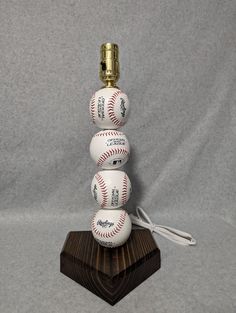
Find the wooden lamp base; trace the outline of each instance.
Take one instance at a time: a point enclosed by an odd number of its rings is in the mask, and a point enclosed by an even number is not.
[[[83,286],[113,306],[116,303],[160,268],[161,262],[160,251],[151,233],[148,229],[133,229],[129,239],[123,246],[116,248],[106,248],[99,245],[93,237],[91,231],[75,231],[69,232],[60,255],[60,271],[67,276]]]

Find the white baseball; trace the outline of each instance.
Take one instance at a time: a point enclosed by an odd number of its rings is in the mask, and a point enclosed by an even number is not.
[[[129,178],[124,171],[114,170],[107,170],[105,171],[100,171],[96,173],[92,181],[91,186],[91,191],[94,198],[97,202],[100,207],[107,209],[115,209],[120,207],[126,204],[130,197],[131,191],[131,183]]]
[[[95,134],[92,139],[90,145],[90,153],[91,157],[100,168],[105,169],[115,169],[120,167],[124,165],[128,161],[130,152],[130,146],[127,138],[123,132],[115,130],[104,130]]]
[[[91,226],[92,233],[95,239],[99,244],[103,246],[112,248],[120,246],[124,244],[128,239],[131,233],[132,225],[130,218],[128,214],[125,210],[121,209],[115,210],[100,209],[96,213],[92,219]]]
[[[90,115],[93,122],[95,124],[100,128],[105,129],[116,129],[122,126],[126,123],[128,117],[129,109],[129,101],[127,95],[117,88],[106,87],[99,90],[95,92],[90,101],[89,106]]]

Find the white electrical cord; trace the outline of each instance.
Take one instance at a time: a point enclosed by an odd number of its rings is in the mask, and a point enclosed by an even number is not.
[[[157,225],[153,223],[147,214],[141,207],[136,207],[136,212],[137,216],[133,215],[132,213],[130,214],[129,215],[133,224],[149,229],[152,232],[158,233],[160,235],[178,244],[186,246],[192,246],[196,245],[196,241],[192,236],[192,235],[174,228],[169,227],[161,225]]]

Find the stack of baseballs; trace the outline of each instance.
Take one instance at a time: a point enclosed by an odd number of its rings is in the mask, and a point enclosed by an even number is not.
[[[92,233],[96,241],[101,245],[107,247],[117,247],[123,245],[129,237],[131,232],[132,224],[128,214],[123,207],[129,199],[131,192],[131,183],[129,178],[125,172],[119,169],[129,160],[130,148],[128,140],[124,133],[116,129],[124,125],[127,120],[129,109],[129,102],[127,96],[117,88],[110,87],[106,87],[97,91],[92,97],[89,105],[90,115],[94,124],[102,129],[93,136],[90,145],[90,153],[91,157],[100,169],[95,175],[92,181],[91,188],[92,194],[100,209],[95,214],[92,219],[91,225]]]

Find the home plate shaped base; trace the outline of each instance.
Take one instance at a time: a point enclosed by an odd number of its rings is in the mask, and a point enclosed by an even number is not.
[[[160,268],[161,262],[160,251],[149,229],[132,229],[130,237],[124,245],[116,248],[106,248],[99,245],[93,237],[91,231],[73,231],[69,232],[66,239],[60,255],[60,272],[86,288],[113,306],[116,303]]]

